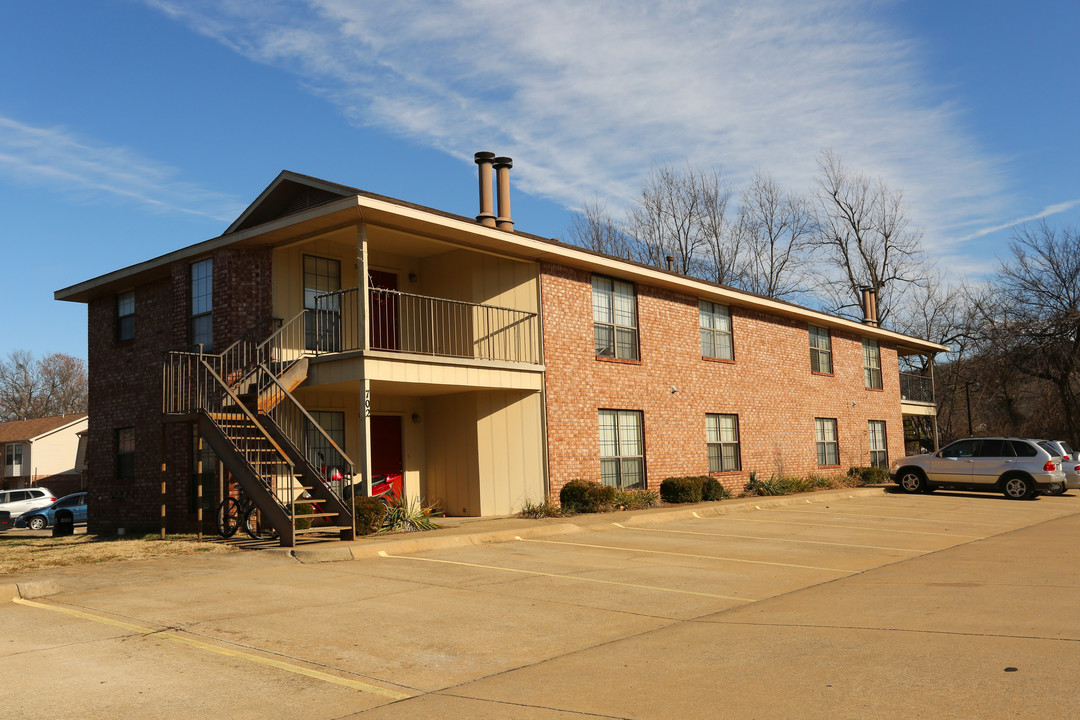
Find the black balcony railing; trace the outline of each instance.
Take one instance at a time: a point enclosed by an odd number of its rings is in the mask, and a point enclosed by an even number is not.
[[[900,383],[901,397],[903,401],[932,404],[935,402],[934,395],[933,378],[926,376],[908,373],[900,373]]]

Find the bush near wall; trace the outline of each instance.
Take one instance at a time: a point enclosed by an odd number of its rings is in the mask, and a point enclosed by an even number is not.
[[[689,477],[677,477],[667,478],[661,482],[660,491],[660,497],[666,503],[694,503],[704,501],[716,501],[732,497],[730,493],[716,478],[709,476],[693,476]]]
[[[354,513],[356,520],[356,531],[358,535],[368,535],[379,531],[384,523],[387,508],[381,499],[363,496],[357,496],[353,502]]]
[[[614,509],[618,492],[616,488],[593,481],[575,479],[566,483],[560,491],[560,504],[564,511],[582,513],[588,513],[607,512]]]
[[[867,467],[851,467],[847,474],[850,479],[861,485],[869,485],[884,484],[890,482],[888,469],[883,467]]]

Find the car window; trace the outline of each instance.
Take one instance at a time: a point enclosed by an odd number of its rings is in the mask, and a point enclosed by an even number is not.
[[[979,441],[970,439],[953,442],[941,451],[941,456],[945,458],[965,458],[974,457],[976,448]]]
[[[1036,447],[1030,443],[1018,440],[1012,440],[1010,442],[1015,453],[1019,457],[1035,457],[1038,453]],[[1058,453],[1050,453],[1055,455]]]
[[[44,490],[36,489],[29,491],[29,498],[37,498],[44,497],[46,494]]]
[[[11,494],[10,501],[15,502],[24,501],[30,499],[30,493],[27,491],[16,491]]]
[[[1046,451],[1052,456],[1059,456],[1062,454],[1057,447],[1052,444],[1048,442],[1043,441],[1038,443],[1039,447]]]
[[[1075,454],[1071,448],[1066,441],[1060,441],[1060,445],[1065,454],[1075,458]]]
[[[978,457],[1012,457],[1014,454],[1007,440],[997,438],[988,438],[982,440],[979,446],[978,453]]]

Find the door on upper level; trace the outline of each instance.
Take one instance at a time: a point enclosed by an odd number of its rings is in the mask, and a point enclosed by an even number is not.
[[[376,270],[369,270],[369,281],[370,345],[372,349],[387,350],[396,350],[400,349],[399,299],[395,292],[398,288],[397,274]]]

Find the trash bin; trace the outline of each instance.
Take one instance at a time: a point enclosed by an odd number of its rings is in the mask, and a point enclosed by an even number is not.
[[[66,536],[73,535],[74,531],[74,516],[72,510],[60,510],[55,513],[53,528],[53,537]]]

